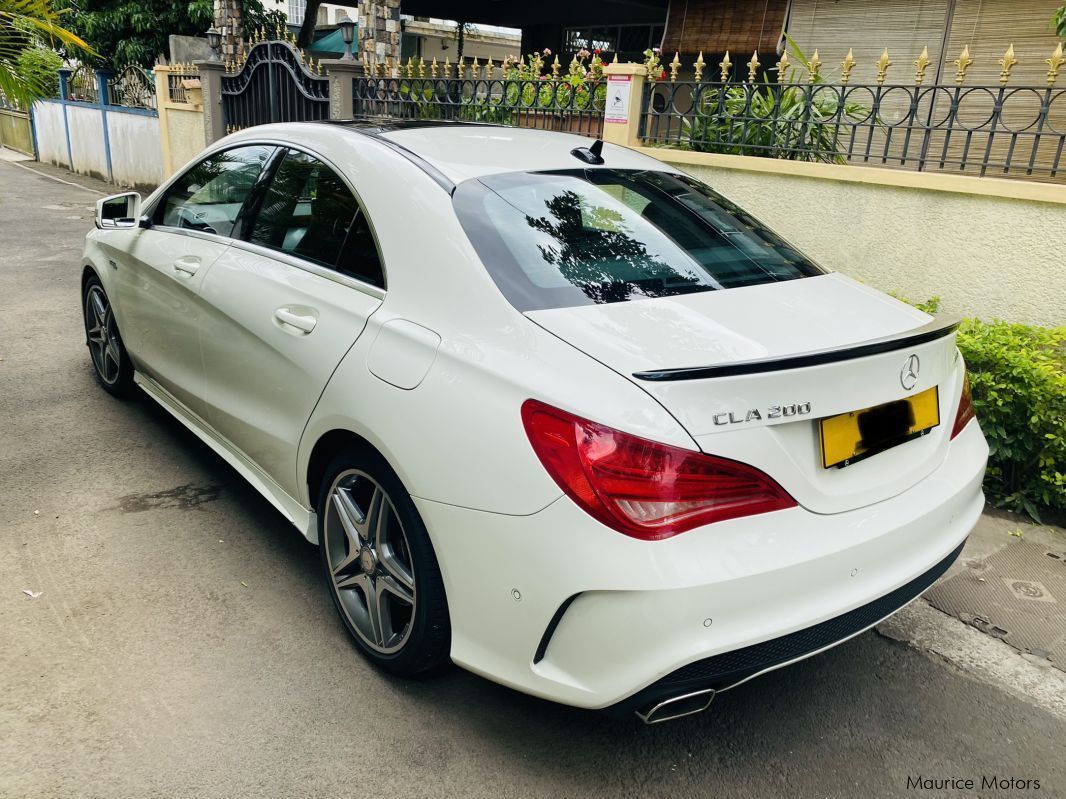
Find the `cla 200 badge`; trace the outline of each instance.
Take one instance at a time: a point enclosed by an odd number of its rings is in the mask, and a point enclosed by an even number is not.
[[[743,423],[747,422],[767,420],[785,417],[808,415],[811,411],[811,402],[786,405],[772,405],[767,408],[765,414],[758,409],[749,409],[742,419],[733,412],[716,413],[713,417],[713,423],[718,426]]]

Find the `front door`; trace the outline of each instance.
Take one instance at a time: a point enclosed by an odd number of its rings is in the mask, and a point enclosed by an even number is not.
[[[290,150],[279,161],[241,241],[235,242],[214,265],[204,281],[202,295],[209,316],[201,330],[209,422],[230,442],[291,495],[298,496],[295,462],[302,431],[335,368],[362,332],[368,318],[382,302],[384,283],[378,251],[366,220],[351,189],[332,169],[307,153]]]
[[[247,146],[216,153],[191,169],[172,184],[150,213],[152,224],[148,229],[137,229],[132,246],[117,267],[117,303],[124,341],[137,367],[188,408],[203,416],[204,380],[199,335],[205,316],[200,294],[205,277],[239,231],[242,207],[275,147]]]

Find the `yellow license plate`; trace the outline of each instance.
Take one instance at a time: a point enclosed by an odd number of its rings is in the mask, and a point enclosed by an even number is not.
[[[823,468],[837,467],[841,468],[922,435],[940,424],[938,388],[934,387],[911,397],[873,407],[841,414],[820,420],[820,433]]]

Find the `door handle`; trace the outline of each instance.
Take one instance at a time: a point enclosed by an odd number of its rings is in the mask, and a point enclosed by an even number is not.
[[[174,271],[180,275],[189,276],[194,276],[199,269],[201,264],[200,258],[193,256],[188,256],[177,259],[173,264]]]
[[[315,327],[317,323],[317,317],[311,313],[297,313],[289,308],[283,307],[275,310],[274,314],[274,318],[278,323],[292,327],[306,334],[310,333]]]

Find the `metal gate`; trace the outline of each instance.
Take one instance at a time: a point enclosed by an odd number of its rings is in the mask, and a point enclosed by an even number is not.
[[[227,132],[265,123],[327,119],[329,115],[329,83],[327,77],[315,75],[304,63],[301,53],[288,40],[259,41],[251,47],[244,62],[223,74],[221,85],[223,117]]]
[[[32,123],[29,112],[15,108],[14,103],[9,102],[4,94],[0,90],[0,146],[11,148],[31,156],[35,156]]]

